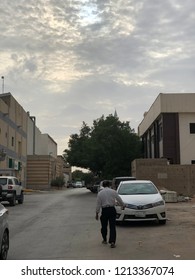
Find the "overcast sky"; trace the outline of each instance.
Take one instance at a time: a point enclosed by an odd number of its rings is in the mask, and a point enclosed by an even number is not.
[[[4,90],[11,93],[17,101],[21,104],[25,111],[30,111],[31,116],[36,116],[37,126],[43,133],[47,133],[58,143],[58,154],[62,154],[67,145],[70,134],[79,133],[83,120],[91,127],[94,120],[104,115],[114,114],[115,109],[121,121],[130,121],[130,125],[137,133],[137,127],[142,120],[144,112],[148,110],[160,92],[166,93],[195,92],[195,0],[189,0],[31,0],[0,0],[0,75],[4,77]]]

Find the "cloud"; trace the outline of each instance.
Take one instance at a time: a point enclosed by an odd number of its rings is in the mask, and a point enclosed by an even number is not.
[[[67,146],[67,140],[70,134],[78,133],[83,120],[90,125],[95,118],[112,113],[116,110],[121,120],[130,120],[130,124],[136,129],[143,116],[160,92],[194,92],[194,51],[195,35],[194,31],[195,9],[195,2],[191,0],[181,1],[183,0],[122,0],[118,1],[112,0],[27,0],[17,0],[11,1],[1,0],[0,5],[0,72],[5,78],[5,90],[11,92],[25,110],[36,116],[37,125],[42,132],[47,133],[59,144],[58,150],[60,154]]]

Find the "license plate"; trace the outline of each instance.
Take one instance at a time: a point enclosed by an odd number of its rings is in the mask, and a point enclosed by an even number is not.
[[[144,213],[146,212],[140,211],[136,212],[135,213],[136,218],[137,217],[144,218],[146,214]]]

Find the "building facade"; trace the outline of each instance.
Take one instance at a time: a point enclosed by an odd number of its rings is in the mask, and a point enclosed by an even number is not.
[[[43,134],[36,125],[36,117],[30,115],[30,112],[28,112],[28,125],[27,132],[28,136],[27,141],[27,184],[28,188],[37,189],[47,189],[51,187],[51,181],[58,177],[63,176],[63,172],[60,171],[63,170],[63,164],[58,162],[57,149],[57,144],[51,136],[45,133]]]
[[[4,94],[0,94],[0,175],[9,175],[18,177],[21,182],[25,185],[26,179],[27,143],[27,121],[28,117],[26,112],[10,93],[6,93]]]
[[[166,158],[172,164],[195,164],[195,93],[176,94],[178,93],[170,94],[166,94],[160,93],[150,108],[149,111],[144,114],[144,117],[138,128],[138,133],[142,140],[143,146],[144,158]]]
[[[50,135],[45,133],[43,134],[36,125],[36,116],[31,116],[29,112],[26,112],[10,93],[0,94],[0,175],[7,175],[16,176],[21,181],[23,186],[27,188],[33,188],[38,189],[49,188],[51,185],[51,181],[57,177],[64,175],[63,169],[64,163],[62,157],[60,162],[57,153],[57,144]]]
[[[72,170],[71,166],[67,163],[63,157],[64,156],[58,156],[57,159],[57,172],[58,176],[62,176],[60,175],[63,174],[65,185],[66,187],[68,184],[68,182],[72,181]]]
[[[47,134],[42,134],[38,127],[36,125],[36,117],[30,115],[30,112],[27,112],[28,116],[27,136],[27,187],[34,189],[47,189],[51,187],[51,181],[58,176],[57,169],[57,144],[52,137]]]

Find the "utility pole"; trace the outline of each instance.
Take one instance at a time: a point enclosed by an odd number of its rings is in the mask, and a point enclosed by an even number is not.
[[[2,95],[4,92],[4,76],[0,77],[2,78]]]

